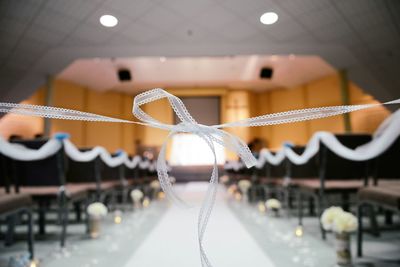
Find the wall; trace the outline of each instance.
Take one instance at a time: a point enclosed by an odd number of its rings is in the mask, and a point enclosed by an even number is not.
[[[338,75],[333,75],[293,88],[269,91],[257,94],[256,96],[259,114],[271,113],[297,109],[327,106],[343,105],[340,84],[340,80]],[[266,141],[271,149],[278,149],[282,143],[288,140],[295,144],[301,145],[305,145],[313,134],[318,131],[327,131],[335,133],[345,133],[343,115],[308,121],[289,124],[263,127],[258,131],[258,136]],[[379,106],[375,108],[351,113],[350,117],[353,133],[373,133],[379,125],[390,113],[385,107]],[[372,96],[366,94],[358,87],[354,84],[350,83],[349,88],[350,100],[350,104],[363,104],[378,103]]]
[[[64,81],[60,80],[56,80],[54,83],[53,99],[52,100],[53,106],[84,111],[86,111],[86,95],[87,91],[86,88]],[[51,120],[51,135],[57,132],[66,132],[70,134],[72,142],[78,146],[82,147],[86,146],[86,135],[85,131],[86,123],[81,121],[77,121],[57,120],[53,119],[55,120]]]
[[[43,133],[44,120],[42,118],[25,116],[13,114],[6,114],[1,118],[0,123],[0,134],[3,138],[8,139],[12,135],[16,135],[20,136],[24,138],[33,138],[35,135]],[[43,89],[40,89],[33,95],[28,99],[22,102],[23,104],[42,105],[44,104],[44,99],[45,94]]]
[[[102,93],[62,80],[55,80],[53,87],[54,88],[52,102],[54,106],[88,112],[97,113],[102,115],[132,120],[133,118],[131,111],[133,101],[133,97],[125,94],[113,92],[106,92]],[[115,151],[122,148],[130,153],[135,153],[135,126],[126,124],[99,122],[90,122],[59,120],[52,119],[51,124],[51,135],[57,132],[68,132],[71,136],[71,141],[79,147],[92,147],[98,145],[104,146],[110,151]],[[42,133],[44,124],[43,119],[34,117],[23,116],[19,116],[12,114],[7,114],[0,120],[0,134],[7,139],[12,134],[22,135],[25,138],[33,138],[35,134]],[[42,88],[30,98],[22,103],[43,105],[45,97],[45,90]]]
[[[331,105],[342,105],[342,99],[338,75],[333,75],[294,88],[269,91],[258,93],[247,90],[229,90],[225,88],[168,88],[167,90],[177,96],[219,96],[221,100],[221,122],[229,122],[254,116],[290,110]],[[145,146],[161,146],[168,133],[162,130],[142,126],[114,123],[67,121],[61,120],[52,120],[51,133],[60,132],[69,132],[74,143],[81,147],[91,147],[97,145],[101,145],[112,151],[122,148],[131,153],[136,152],[136,141]],[[98,92],[66,81],[56,80],[54,85],[53,106],[68,108],[131,120],[134,119],[131,112],[133,96],[115,92]],[[283,125],[225,129],[247,142],[255,138],[262,138],[270,148],[279,148],[283,142],[289,140],[296,144],[305,145],[314,132],[323,130],[338,133],[344,132],[344,124],[343,115],[335,117]],[[26,138],[31,138],[36,134],[43,132],[43,119],[7,114],[0,121],[0,134],[7,139],[12,134],[20,135]],[[369,110],[355,112],[350,115],[353,131],[359,133],[372,133],[384,118],[391,114],[385,107],[377,107]],[[173,114],[168,102],[164,99],[143,106],[144,111],[161,121],[169,124],[173,124]],[[357,104],[376,103],[372,96],[366,94],[354,84],[349,84],[350,104]],[[23,103],[44,104],[45,94],[44,88],[39,91]],[[233,153],[228,153],[228,158],[234,158]]]

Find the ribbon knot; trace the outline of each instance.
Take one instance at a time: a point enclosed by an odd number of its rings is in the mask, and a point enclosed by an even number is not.
[[[176,125],[175,125],[172,131],[177,132],[188,133],[192,133],[197,135],[208,134],[213,134],[211,133],[215,130],[212,127],[196,123],[188,122],[182,122]]]

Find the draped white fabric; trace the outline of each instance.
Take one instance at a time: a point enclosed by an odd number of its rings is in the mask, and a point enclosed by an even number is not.
[[[261,169],[266,162],[273,165],[278,165],[286,158],[296,165],[301,165],[306,163],[314,156],[318,153],[321,142],[337,155],[343,158],[355,161],[363,161],[372,159],[378,156],[384,152],[396,141],[400,134],[400,110],[398,110],[385,120],[376,131],[373,135],[373,139],[369,142],[354,149],[348,148],[338,141],[334,134],[327,132],[316,132],[306,146],[304,152],[300,155],[293,151],[290,146],[283,146],[282,149],[273,154],[266,148],[262,149],[257,164],[254,166]],[[232,169],[236,171],[244,166],[241,163],[232,161],[225,164],[225,169]]]
[[[80,162],[88,162],[93,160],[99,156],[105,164],[111,167],[115,167],[124,164],[129,168],[135,168],[138,164],[143,169],[149,166],[145,162],[141,163],[141,156],[135,156],[131,161],[126,153],[122,151],[119,155],[114,157],[110,155],[110,154],[105,148],[98,146],[88,151],[83,152],[76,148],[74,144],[67,139],[63,141],[65,152],[72,160]]]
[[[75,161],[82,162],[88,162],[94,160],[99,155],[103,162],[110,167],[115,167],[123,164],[132,169],[139,165],[140,169],[147,169],[154,170],[156,165],[151,164],[147,161],[142,161],[141,156],[135,156],[131,161],[125,152],[121,152],[118,156],[112,157],[108,151],[104,148],[99,146],[84,152],[80,151],[70,140],[66,139],[61,140],[56,138],[51,138],[43,145],[38,149],[32,149],[28,148],[23,145],[10,143],[0,137],[0,153],[12,159],[23,161],[32,161],[41,160],[52,156],[61,149],[64,148],[66,155]]]
[[[13,144],[8,142],[1,137],[0,138],[0,153],[8,157],[16,160],[25,161],[32,161],[41,160],[49,157],[54,155],[61,149],[62,145],[60,141],[56,139],[51,139],[47,142],[39,149],[30,149],[22,145],[18,144]]]

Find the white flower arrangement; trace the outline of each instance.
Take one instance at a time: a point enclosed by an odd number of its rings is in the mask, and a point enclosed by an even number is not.
[[[150,183],[150,187],[155,190],[159,190],[161,188],[160,183],[158,180],[155,180]]]
[[[241,180],[238,182],[238,186],[240,190],[242,193],[246,193],[249,189],[251,186],[251,182],[248,180],[243,180],[245,179]]]
[[[272,199],[268,199],[265,203],[266,208],[269,210],[280,210],[282,206],[280,201],[274,198],[270,198]]]
[[[220,177],[220,179],[221,183],[226,184],[229,182],[229,176],[228,175],[224,175]]]
[[[229,186],[227,190],[228,194],[230,195],[234,195],[235,192],[237,192],[238,188],[236,184],[233,184]]]
[[[132,190],[130,194],[132,201],[136,203],[140,202],[144,195],[142,191],[138,189],[133,189],[135,190]]]
[[[108,211],[107,207],[102,203],[100,202],[95,202],[88,205],[87,210],[87,214],[88,212],[89,216],[98,217],[104,217],[107,215]]]
[[[344,211],[341,207],[330,207],[324,211],[321,217],[321,223],[323,228],[328,231],[331,230],[334,232],[339,234],[344,233],[348,233],[353,232],[357,230],[358,226],[357,218],[352,213]]]

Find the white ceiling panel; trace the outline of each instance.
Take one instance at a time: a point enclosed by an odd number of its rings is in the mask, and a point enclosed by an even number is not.
[[[211,30],[221,30],[223,26],[230,22],[231,22],[238,18],[232,13],[232,12],[225,8],[219,5],[215,4],[214,4],[205,12],[200,13],[193,17],[194,20],[199,24]]]
[[[98,9],[102,1],[97,0],[83,1],[74,1],[56,0],[52,0],[46,2],[46,7],[59,13],[65,14],[66,16],[70,17],[79,22],[82,21],[89,15],[93,12]]]
[[[107,28],[107,29],[102,28],[98,25],[87,23],[83,23],[72,35],[71,33],[71,37],[80,39],[81,40],[85,40],[86,43],[95,45],[104,43],[111,38],[115,33],[116,32],[112,30]]]
[[[67,34],[80,25],[80,21],[73,18],[73,17],[65,15],[65,13],[58,12],[46,7],[45,7],[40,10],[42,11],[34,18],[33,23],[36,24],[36,27],[34,26],[31,28],[39,28],[48,29],[54,32],[58,32],[63,34]]]
[[[179,25],[174,29],[167,34],[161,39],[157,41],[161,42],[172,43],[180,42],[200,44],[208,43],[210,39],[216,42],[227,41],[226,36],[229,36],[229,33],[225,35],[217,31],[212,31],[203,27],[192,21],[187,22],[187,23]]]
[[[120,34],[137,43],[142,43],[140,44],[147,43],[153,41],[159,37],[162,33],[160,30],[139,20],[136,20],[125,27],[121,29]]]
[[[237,41],[245,41],[249,40],[250,37],[258,33],[257,29],[256,29],[249,24],[245,21],[241,20],[242,21],[234,20],[224,25],[222,25],[222,29],[224,29],[219,33],[224,36],[225,36],[230,39],[228,40]]]
[[[162,30],[165,31],[169,31],[184,21],[184,17],[181,15],[171,10],[160,5],[157,5],[151,9],[146,13],[142,16],[140,17],[140,21],[142,21],[149,25]]]
[[[321,9],[329,8],[331,5],[331,1],[327,0],[304,0],[300,1],[286,0],[279,0],[279,4],[286,10],[290,10],[292,14],[296,15],[300,15],[306,13],[314,12],[318,12]]]
[[[0,30],[0,91],[11,90],[1,96],[16,100],[34,90],[33,86],[44,81],[43,75],[51,73],[55,74],[78,58],[100,58],[158,56],[180,57],[209,56],[292,54],[303,55],[316,55],[326,60],[336,68],[348,68],[351,79],[379,98],[384,98],[389,95],[398,96],[398,87],[400,76],[392,69],[400,59],[398,48],[400,44],[400,1],[396,0],[377,1],[373,0],[256,0],[249,1],[235,0],[93,0],[89,1],[71,0],[53,0],[49,1],[35,0],[18,1],[14,0],[1,0],[0,5],[0,23],[4,26]],[[119,20],[119,24],[111,29],[102,27],[99,23],[99,17],[104,14],[114,14]],[[274,11],[280,16],[276,24],[268,26],[260,23],[259,18],[263,12]],[[275,81],[265,85],[264,81],[256,81],[253,86],[257,88],[279,86],[281,83]],[[240,81],[231,81],[228,86],[237,87],[245,86],[246,82]],[[257,76],[258,70],[254,69],[252,75]],[[130,86],[124,86],[124,90],[129,90]],[[186,73],[186,77],[191,77],[190,73]]]
[[[53,46],[58,44],[66,37],[66,33],[62,33],[42,27],[38,27],[37,25],[33,24],[28,29],[25,33],[25,34],[21,42],[26,42],[24,41],[32,40],[37,41],[45,45]]]
[[[149,0],[108,0],[104,2],[104,8],[110,8],[115,10],[127,16],[132,20],[135,20],[139,18],[145,14],[152,8],[155,6],[155,3]]]
[[[329,7],[322,8],[315,11],[312,11],[306,12],[298,16],[299,21],[308,29],[311,30],[325,26],[329,25],[331,26],[336,24],[340,27],[343,22],[341,15],[337,12],[335,8],[331,6],[327,6]]]
[[[184,0],[186,1],[178,0],[158,0],[160,1],[156,1],[163,6],[175,11],[177,13],[185,17],[190,18],[194,15],[200,14],[204,14],[204,11],[208,11],[210,6],[214,5],[215,1],[213,0],[204,0],[200,1],[196,0]]]
[[[21,21],[29,21],[33,18],[35,17],[37,11],[40,11],[43,6],[44,1],[42,0],[28,0],[26,1],[0,1],[0,14],[1,14],[7,18],[17,19]]]

